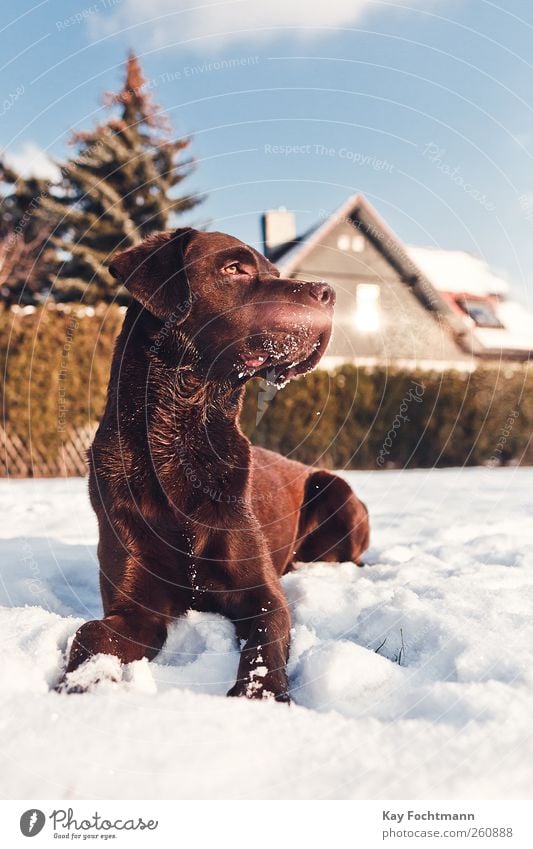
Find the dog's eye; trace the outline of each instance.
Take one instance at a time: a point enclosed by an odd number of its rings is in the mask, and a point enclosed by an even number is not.
[[[238,263],[231,263],[231,264],[225,267],[224,268],[224,272],[231,275],[235,275],[239,273],[239,268]]]

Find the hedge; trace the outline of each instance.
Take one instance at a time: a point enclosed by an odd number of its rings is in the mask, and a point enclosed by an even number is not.
[[[320,370],[296,380],[278,392],[256,380],[249,384],[242,415],[242,426],[253,442],[308,463],[319,463],[327,467],[365,469],[522,463],[533,463],[533,374],[527,365],[502,364],[480,367],[472,374],[358,368],[347,364],[330,373]],[[30,314],[4,312],[0,317],[1,376],[4,405],[4,427],[51,459],[71,432],[89,423],[96,424],[103,408],[113,344],[123,318],[118,307],[101,307],[90,316],[75,308],[69,313],[41,307]]]
[[[122,323],[122,316],[119,307],[104,308],[92,314],[76,308],[66,312],[41,307],[31,313],[4,311],[0,317],[0,379],[2,383],[3,425],[8,434],[15,433],[25,445],[31,445],[41,456],[51,459],[56,456],[62,444],[72,432],[88,424],[96,424],[103,410],[114,341]]]
[[[481,465],[531,464],[533,460],[533,371],[525,366],[482,367],[470,374],[455,372],[410,372],[381,369],[369,370],[346,365],[333,372],[316,371],[304,380],[295,381],[271,399],[257,421],[258,398],[260,407],[262,387],[250,386],[243,414],[243,427],[254,443],[276,450],[307,463],[319,463],[330,468],[354,468],[365,469]]]

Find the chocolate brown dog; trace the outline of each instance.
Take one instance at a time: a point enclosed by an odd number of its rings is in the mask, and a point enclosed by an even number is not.
[[[90,452],[90,499],[99,521],[100,584],[105,618],[83,624],[74,638],[63,687],[77,690],[72,672],[97,652],[115,655],[124,663],[155,656],[165,641],[169,624],[190,609],[218,612],[232,618],[243,644],[237,681],[228,694],[289,701],[286,667],[291,616],[278,579],[298,561],[358,561],[368,542],[367,510],[341,478],[251,446],[238,425],[244,385],[251,376],[265,376],[278,385],[316,366],[329,341],[335,295],[329,284],[280,278],[278,270],[254,249],[227,235],[184,229],[157,234],[114,257],[109,271],[127,286],[133,297],[114,353],[106,408]]]

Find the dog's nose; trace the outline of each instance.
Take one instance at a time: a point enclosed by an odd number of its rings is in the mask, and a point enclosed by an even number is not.
[[[311,283],[309,291],[311,296],[323,306],[330,305],[334,306],[335,300],[335,293],[332,287],[326,283],[321,282],[319,283]]]

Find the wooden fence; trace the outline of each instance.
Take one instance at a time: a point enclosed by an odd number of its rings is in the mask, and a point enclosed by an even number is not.
[[[14,477],[18,478],[39,477],[62,477],[83,476],[87,474],[87,466],[86,453],[92,441],[96,428],[87,426],[65,437],[54,459],[45,459],[33,445],[27,444],[12,430],[7,431],[0,425],[0,446],[1,450],[0,471],[0,477]]]

